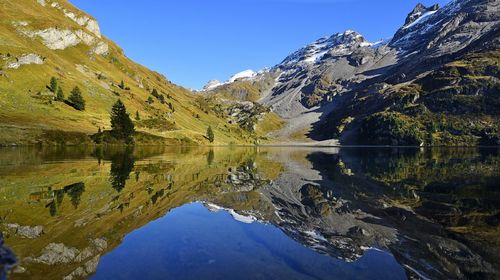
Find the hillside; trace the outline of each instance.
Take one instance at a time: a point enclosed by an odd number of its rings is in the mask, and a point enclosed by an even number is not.
[[[109,115],[112,106],[119,97],[124,103],[139,132],[136,142],[143,143],[188,144],[208,144],[204,136],[208,126],[213,126],[215,133],[215,144],[244,143],[254,143],[260,136],[254,131],[250,132],[237,124],[228,122],[227,115],[200,108],[195,94],[170,82],[167,78],[128,59],[121,48],[101,34],[96,20],[65,1],[39,0],[4,0],[0,5],[0,145],[48,143],[62,143],[73,144],[90,142],[88,135],[110,128]],[[64,102],[56,101],[56,93],[50,89],[50,78],[54,76],[67,99],[75,85],[80,88],[86,104],[84,112],[76,110]],[[260,119],[266,119],[263,113]]]
[[[499,40],[500,7],[498,1],[488,1],[454,0],[441,9],[437,4],[429,7],[419,4],[407,16],[402,26],[392,38],[375,43],[369,42],[359,33],[350,30],[322,38],[289,55],[279,64],[253,75],[206,88],[209,94],[231,95],[236,98],[246,97],[256,100],[284,119],[283,129],[270,134],[281,142],[338,140],[343,144],[418,145],[500,145],[500,123]]]

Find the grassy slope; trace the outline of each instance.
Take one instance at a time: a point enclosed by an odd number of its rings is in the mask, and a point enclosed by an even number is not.
[[[62,50],[53,51],[44,46],[40,39],[33,39],[20,35],[12,21],[28,21],[28,30],[38,30],[56,26],[61,29],[79,30],[83,28],[68,18],[59,10],[50,6],[42,7],[34,0],[6,0],[0,3],[0,52],[5,59],[0,61],[0,66],[4,65],[23,54],[36,53],[45,58],[44,65],[25,65],[17,69],[3,69],[0,78],[0,128],[4,135],[11,135],[10,139],[6,136],[0,138],[0,144],[8,144],[13,141],[28,143],[37,141],[41,130],[54,129],[95,133],[99,127],[109,128],[109,110],[118,97],[114,92],[118,93],[132,116],[138,111],[142,119],[159,119],[175,124],[174,129],[166,131],[164,127],[139,128],[143,131],[168,138],[188,138],[199,143],[206,143],[204,135],[209,124],[215,128],[216,144],[245,143],[246,133],[235,125],[228,125],[224,119],[211,114],[206,114],[193,105],[194,95],[190,91],[170,83],[165,77],[131,61],[124,55],[122,50],[111,41],[104,39],[110,46],[109,56],[89,55],[90,47],[82,44]],[[85,112],[77,111],[61,102],[50,102],[52,96],[47,88],[51,76],[56,76],[67,97],[74,86],[79,86],[87,103]],[[154,87],[161,94],[172,96],[165,101],[174,105],[175,111],[170,118],[164,116],[171,111],[166,104],[162,104],[157,100],[151,105],[145,103]],[[57,1],[64,7],[81,15],[82,13],[65,1]],[[121,90],[117,85],[123,80],[130,90]],[[226,124],[231,128],[230,133],[218,130]],[[105,79],[98,79],[98,74],[102,74]],[[202,118],[194,118],[198,113]],[[9,133],[4,133],[9,127]]]

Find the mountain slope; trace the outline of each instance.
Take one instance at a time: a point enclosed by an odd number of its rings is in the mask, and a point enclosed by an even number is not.
[[[166,143],[207,143],[204,135],[209,124],[215,129],[216,143],[253,143],[255,135],[247,132],[236,124],[229,124],[224,117],[199,108],[195,102],[196,96],[188,90],[173,84],[163,76],[129,60],[119,47],[100,34],[98,23],[95,19],[79,10],[66,1],[30,0],[5,0],[0,3],[0,128],[2,132],[0,144],[27,144],[51,142],[82,142],[89,141],[85,135],[98,132],[98,128],[110,129],[109,114],[112,104],[119,98],[124,102],[130,114],[134,119],[137,111],[140,120],[134,121],[138,130],[155,136],[140,138]],[[51,76],[56,78],[66,97],[75,86],[79,86],[86,102],[86,111],[78,111],[62,102],[55,102],[55,95],[48,87]],[[156,97],[151,94],[154,88],[159,93]]]
[[[375,43],[368,42],[358,33],[349,31],[322,38],[290,55],[279,64],[257,76],[238,81],[238,88],[244,82],[249,92],[260,92],[260,103],[269,106],[288,122],[283,129],[272,135],[285,141],[295,138],[313,140],[340,139],[341,143],[354,144],[434,145],[438,144],[455,145],[500,144],[498,111],[499,105],[498,55],[499,37],[499,1],[484,1],[456,0],[441,8],[437,5],[429,7],[419,4],[408,15],[404,24],[391,39]],[[235,83],[213,88],[211,92],[234,92]],[[272,77],[274,81],[263,83],[263,77]]]

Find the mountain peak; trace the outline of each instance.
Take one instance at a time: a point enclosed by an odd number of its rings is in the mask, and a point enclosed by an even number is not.
[[[414,25],[419,21],[427,16],[428,16],[436,12],[440,8],[439,4],[435,4],[429,7],[427,7],[420,3],[418,3],[414,9],[409,13],[405,21],[405,23],[403,27],[405,29],[410,27]]]
[[[313,64],[317,63],[328,53],[335,55],[346,55],[352,53],[353,50],[360,47],[370,47],[372,44],[365,40],[361,34],[352,30],[346,30],[346,31],[335,34],[329,37],[323,37],[308,45],[300,49],[289,56],[278,65],[279,67],[300,64]]]

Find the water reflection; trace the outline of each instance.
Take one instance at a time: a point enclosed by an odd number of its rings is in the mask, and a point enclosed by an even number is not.
[[[376,148],[312,149],[269,148],[155,148],[4,149],[0,154],[0,230],[5,233],[6,242],[18,256],[19,262],[10,279],[81,279],[95,275],[96,279],[133,279],[146,275],[146,279],[163,279],[168,276],[178,279],[199,279],[205,272],[223,279],[233,279],[238,272],[248,278],[301,279],[328,279],[333,275],[348,279],[365,278],[379,279],[420,278],[493,279],[499,277],[500,251],[500,188],[500,158],[498,149],[436,149],[432,150]]]

